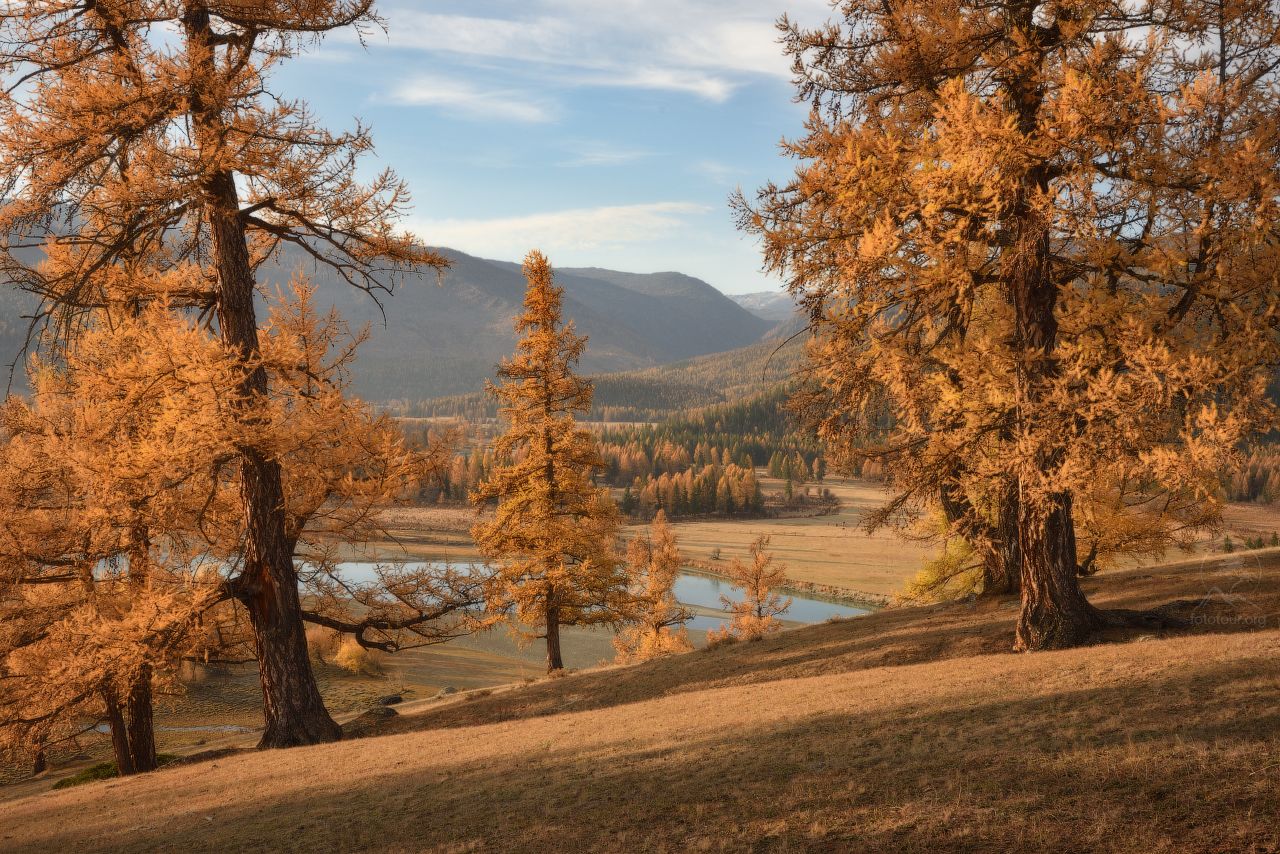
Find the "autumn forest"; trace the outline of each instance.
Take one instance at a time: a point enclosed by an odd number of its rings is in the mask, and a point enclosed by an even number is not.
[[[588,237],[562,246],[547,217],[492,219],[530,237],[515,257],[489,262],[439,244],[465,232],[447,205],[397,172],[415,165],[359,118],[343,125],[306,101],[332,47],[374,55],[465,21],[477,27],[403,75],[436,88],[413,103],[528,122],[528,148],[570,109],[544,99],[503,107],[473,86],[530,60],[529,87],[570,60],[548,60],[572,22],[643,31],[678,7],[695,17],[671,44],[749,31],[720,0],[600,9],[549,1],[455,98],[439,76],[512,21],[368,0],[11,0],[0,7],[0,268],[9,389],[0,412],[0,850],[1018,850],[1267,851],[1279,848],[1280,448],[1280,7],[1275,0],[841,0],[764,4],[762,50],[782,61],[797,125],[771,127],[773,172],[749,172],[718,206],[634,208],[633,237],[673,211],[724,219],[778,293],[727,296],[696,276],[601,269]],[[657,154],[591,152],[545,169],[569,183],[572,168],[659,166]],[[770,115],[743,92],[701,82],[667,92]],[[570,94],[600,86],[608,62],[584,59]],[[617,88],[654,93],[669,78],[643,68]]]

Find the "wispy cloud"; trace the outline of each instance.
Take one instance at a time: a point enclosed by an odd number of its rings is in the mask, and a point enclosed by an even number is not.
[[[735,176],[740,175],[740,170],[736,169],[730,165],[714,159],[703,159],[693,163],[690,167],[692,172],[699,175],[716,184],[731,185],[735,182]]]
[[[830,13],[826,0],[650,0],[530,0],[522,4],[498,4],[504,14],[448,14],[425,12],[401,0],[384,9],[390,21],[390,44],[407,49],[450,54],[465,60],[540,66],[543,74],[564,86],[609,86],[681,92],[714,102],[725,102],[741,84],[760,77],[787,78],[790,66],[781,53],[773,21],[784,10],[812,21]]]
[[[394,88],[386,97],[394,103],[410,106],[436,107],[453,114],[483,120],[495,120],[534,123],[551,121],[558,111],[554,105],[526,92],[501,88],[487,89],[470,82],[439,76],[419,75],[403,82]]]
[[[562,167],[585,167],[616,166],[634,162],[652,156],[652,152],[644,150],[628,148],[605,142],[595,141],[569,143],[566,147],[571,155],[556,164]]]
[[[500,259],[518,259],[531,249],[538,248],[550,253],[554,261],[557,254],[619,248],[635,244],[651,243],[672,235],[684,227],[689,218],[703,214],[710,210],[707,206],[688,202],[662,202],[654,203],[570,209],[522,216],[488,219],[450,219],[422,220],[411,224],[415,235],[424,242]]]

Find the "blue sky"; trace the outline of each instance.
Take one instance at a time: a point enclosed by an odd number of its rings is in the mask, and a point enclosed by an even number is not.
[[[781,55],[773,22],[784,11],[806,24],[826,20],[827,0],[417,0],[382,0],[388,32],[370,31],[363,48],[353,36],[338,36],[278,72],[281,90],[309,101],[331,127],[348,127],[357,116],[374,129],[378,164],[391,166],[407,180],[415,197],[408,226],[426,242],[493,258],[517,261],[529,248],[542,248],[558,266],[602,266],[637,272],[676,270],[700,277],[728,293],[780,288],[761,273],[758,247],[736,231],[726,198],[739,185],[750,192],[765,181],[789,176],[793,166],[778,154],[779,139],[800,133],[805,108],[793,103],[787,59]]]

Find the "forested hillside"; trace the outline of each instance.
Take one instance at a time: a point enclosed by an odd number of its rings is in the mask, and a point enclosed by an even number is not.
[[[765,393],[795,379],[803,356],[802,337],[793,337],[782,341],[767,340],[734,350],[644,369],[595,375],[595,398],[586,420],[624,423],[661,421],[709,406],[743,401]],[[474,422],[497,417],[497,406],[484,392],[478,392],[418,401],[395,401],[389,407],[395,414],[419,417],[458,418]]]
[[[520,309],[525,287],[517,265],[478,258],[449,249],[438,250],[451,264],[439,277],[433,271],[400,277],[393,294],[377,293],[378,302],[346,283],[331,268],[317,268],[294,250],[269,275],[279,283],[300,268],[318,285],[317,302],[322,309],[335,305],[354,328],[368,324],[371,334],[352,373],[354,392],[371,401],[417,401],[442,395],[478,392],[500,359],[513,348],[512,320]],[[759,341],[773,325],[743,309],[702,280],[671,273],[644,275],[601,270],[558,271],[557,283],[565,289],[565,314],[591,342],[582,362],[585,370],[595,373],[637,369],[737,348]]]
[[[758,516],[766,511],[766,498],[757,479],[759,468],[784,482],[783,490],[769,498],[774,509],[797,506],[807,501],[798,487],[808,482],[821,482],[826,471],[821,445],[810,435],[797,429],[788,407],[791,386],[780,385],[740,403],[716,405],[654,424],[630,424],[604,428],[596,436],[605,467],[599,480],[622,491],[617,500],[624,515],[648,519],[660,507],[672,518],[701,515]],[[497,458],[484,433],[495,427],[472,427],[462,441],[465,450],[456,454],[441,478],[423,486],[418,496],[423,502],[460,503],[493,471]],[[435,441],[436,430],[419,422],[407,429],[416,444],[425,448]]]

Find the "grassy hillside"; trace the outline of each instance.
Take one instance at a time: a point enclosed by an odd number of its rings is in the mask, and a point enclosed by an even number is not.
[[[381,736],[311,748],[235,756],[131,779],[104,782],[0,804],[0,848],[14,851],[171,850],[570,851],[968,851],[972,850],[1273,851],[1280,847],[1280,619],[1280,549],[1111,574],[1085,583],[1099,605],[1139,608],[1175,601],[1194,627],[1175,634],[1123,632],[1082,650],[1012,656],[1012,603],[996,602],[895,610],[629,668],[607,669],[420,704],[391,720]]]

